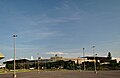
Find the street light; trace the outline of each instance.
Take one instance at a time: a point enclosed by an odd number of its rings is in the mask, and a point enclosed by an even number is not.
[[[94,60],[94,72],[97,73],[96,67],[96,63],[95,54],[94,49],[95,51],[95,46],[92,46],[93,50],[93,54]]]
[[[85,48],[83,48],[83,52],[84,64],[84,72],[85,70],[85,57],[84,59],[85,53],[84,52]]]
[[[39,61],[40,57],[39,59],[39,53],[37,53],[38,57],[38,68],[37,73],[39,73]]]
[[[16,61],[15,63],[16,57],[16,41],[17,35],[14,34],[13,37],[13,42],[14,54],[14,69],[13,78],[16,78],[16,73],[15,71],[16,67],[15,69]]]

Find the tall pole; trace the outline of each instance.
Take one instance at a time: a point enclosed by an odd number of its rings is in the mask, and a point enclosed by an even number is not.
[[[46,62],[47,60],[45,58],[45,73],[46,71]]]
[[[85,48],[83,48],[83,52],[84,64],[84,72],[85,70],[85,57],[84,59],[85,53],[84,52]]]
[[[37,53],[38,57],[38,68],[37,73],[39,73],[39,61],[40,57],[39,59],[39,53]]]
[[[94,72],[97,73],[96,68],[96,63],[95,54],[94,50],[95,52],[95,46],[92,46],[93,50],[93,54],[94,60]]]
[[[15,73],[16,69],[15,67],[16,65],[16,60],[15,62],[16,58],[16,41],[17,35],[13,35],[13,42],[14,54],[14,69],[13,78],[16,78],[16,71]]]

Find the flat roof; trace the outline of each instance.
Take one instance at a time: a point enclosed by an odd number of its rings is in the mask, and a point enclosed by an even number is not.
[[[99,60],[100,59],[109,59],[107,57],[103,57],[95,56],[96,57],[92,56],[86,56],[84,57],[80,57],[82,58],[86,58],[91,60],[95,59],[94,58]]]

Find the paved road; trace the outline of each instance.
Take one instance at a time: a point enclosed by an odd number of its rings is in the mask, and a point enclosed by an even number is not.
[[[37,73],[35,72],[20,73],[17,73],[17,78],[120,78],[120,70],[118,71],[100,71],[96,74],[91,71],[82,72],[76,71],[50,71]],[[0,78],[12,78],[12,74],[2,74],[1,73]]]

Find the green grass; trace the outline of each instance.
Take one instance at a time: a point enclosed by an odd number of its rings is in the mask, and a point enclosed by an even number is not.
[[[0,69],[0,74],[6,73],[4,69]]]
[[[13,73],[14,70],[9,70],[5,69],[7,70],[3,69],[0,69],[0,74],[11,73]],[[25,72],[36,71],[34,70],[22,69],[16,69],[16,72]]]

